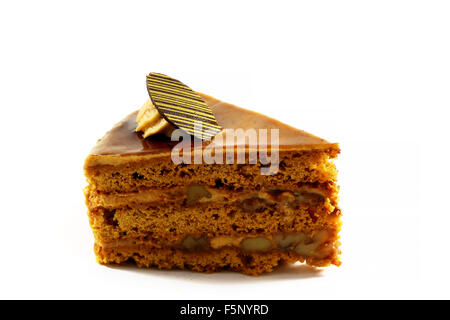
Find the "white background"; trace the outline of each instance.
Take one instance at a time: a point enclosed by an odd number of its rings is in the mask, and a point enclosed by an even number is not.
[[[0,6],[0,87],[1,137],[0,298],[127,298],[160,299],[235,298],[258,299],[361,298],[449,298],[449,169],[450,47],[450,3],[446,1],[179,1],[1,1]],[[181,80],[194,89],[250,109],[264,113],[341,145],[342,153],[337,161],[344,222],[342,233],[342,266],[319,271],[303,266],[284,267],[274,273],[254,278],[234,273],[202,274],[179,271],[140,270],[136,268],[105,267],[96,264],[82,189],[86,184],[82,171],[83,161],[97,140],[116,122],[139,107],[147,98],[145,75],[150,72],[161,72]]]

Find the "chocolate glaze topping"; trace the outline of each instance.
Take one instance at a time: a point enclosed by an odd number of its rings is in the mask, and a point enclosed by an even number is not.
[[[320,149],[330,146],[338,146],[335,144],[331,144],[325,140],[300,130],[258,113],[237,107],[231,104],[223,102],[205,94],[199,93],[212,110],[220,126],[225,129],[241,129],[245,130],[250,129],[268,129],[269,142],[270,140],[270,129],[279,129],[279,141],[280,149],[297,147],[302,146],[312,148],[316,147]],[[129,155],[166,153],[171,151],[172,147],[176,145],[178,141],[171,142],[169,138],[159,135],[151,136],[145,139],[140,132],[136,132],[136,120],[137,110],[129,115],[122,121],[114,126],[97,144],[91,151],[91,155]],[[213,142],[217,141],[220,135],[224,136],[224,130],[213,138]],[[223,139],[223,144],[225,144],[226,139]]]

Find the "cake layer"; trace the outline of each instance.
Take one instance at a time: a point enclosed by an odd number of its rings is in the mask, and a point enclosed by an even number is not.
[[[156,246],[175,245],[180,242],[188,235],[199,237],[203,236],[209,238],[220,236],[258,235],[297,232],[302,231],[309,235],[318,230],[339,228],[340,211],[328,202],[316,205],[303,205],[293,208],[281,203],[279,205],[269,204],[255,200],[243,206],[231,204],[213,203],[188,207],[181,204],[163,207],[155,204],[144,209],[123,208],[111,209],[100,208],[89,211],[90,221],[97,243],[105,243],[120,240],[133,240],[145,243],[152,241]]]
[[[333,255],[338,249],[338,239],[339,225],[335,225],[335,229],[328,229],[316,230],[309,235],[304,232],[295,232],[253,235],[248,233],[236,236],[215,236],[211,238],[204,236],[196,236],[188,235],[183,237],[181,241],[174,243],[170,243],[164,239],[157,240],[150,238],[146,240],[120,240],[104,242],[98,241],[95,243],[103,248],[144,248],[149,249],[171,248],[194,252],[198,252],[211,251],[229,247],[237,248],[246,253],[261,253],[279,250],[288,251],[292,251],[305,257],[325,258]]]
[[[278,185],[288,187],[294,187],[306,183],[327,183],[336,181],[337,171],[328,153],[314,151],[296,151],[280,153],[279,171],[274,175],[261,175],[260,165],[244,164],[230,164],[214,165],[202,164],[174,165],[171,158],[150,158],[129,156],[120,158],[129,158],[126,163],[114,165],[100,164],[102,157],[96,157],[92,156],[86,161],[85,170],[88,182],[101,192],[133,192],[142,188],[156,189],[161,188],[171,188],[193,184],[199,184],[207,186],[223,186],[231,190],[241,187],[260,188],[265,188]]]
[[[95,251],[98,262],[104,264],[118,264],[128,262],[134,262],[140,267],[153,267],[161,269],[186,269],[201,272],[212,272],[226,270],[240,272],[251,275],[258,275],[265,272],[271,272],[278,266],[286,263],[305,262],[311,266],[324,267],[331,264],[340,265],[337,251],[332,255],[325,258],[307,257],[298,254],[293,251],[284,251],[280,250],[263,253],[246,253],[237,248],[228,247],[216,250],[201,252],[191,252],[183,250],[171,248],[163,248],[159,249],[142,247],[130,247],[104,248],[95,244]]]

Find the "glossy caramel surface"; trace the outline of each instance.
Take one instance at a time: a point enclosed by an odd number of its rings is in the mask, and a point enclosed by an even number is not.
[[[241,129],[245,130],[250,129],[268,129],[270,142],[270,129],[279,129],[279,141],[280,149],[294,149],[298,148],[303,149],[321,149],[329,147],[338,148],[337,144],[332,144],[327,141],[258,113],[237,107],[231,104],[223,102],[207,95],[199,93],[202,97],[211,108],[219,124],[223,129]],[[91,151],[91,155],[122,155],[157,154],[170,152],[172,148],[179,142],[177,141],[172,142],[168,137],[157,135],[144,139],[141,133],[135,131],[137,111],[132,113],[119,123],[114,126],[97,144]],[[219,136],[225,137],[225,130],[224,130],[211,140],[218,145],[226,145],[226,139],[221,140]]]

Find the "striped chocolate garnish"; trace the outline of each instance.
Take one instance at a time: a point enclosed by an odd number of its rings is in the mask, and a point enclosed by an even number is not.
[[[181,82],[162,74],[156,73],[150,73],[147,77],[147,88],[151,99],[158,111],[167,121],[191,135],[203,140],[209,140],[222,130],[218,124],[210,108],[197,93]]]

